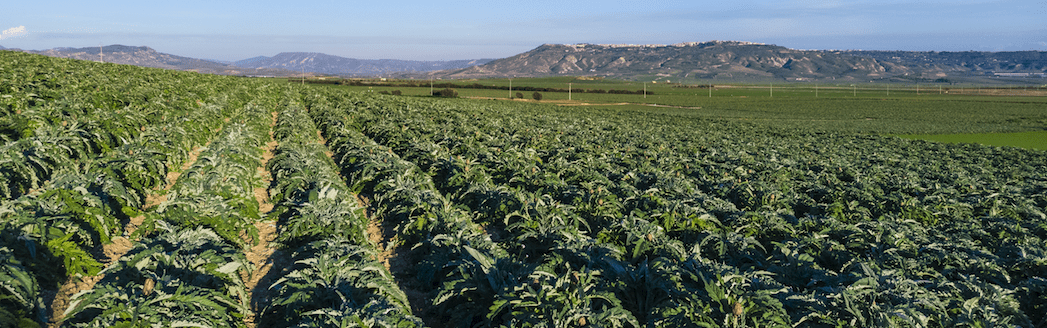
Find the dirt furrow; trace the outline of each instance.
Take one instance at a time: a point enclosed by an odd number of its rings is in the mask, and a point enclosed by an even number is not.
[[[246,253],[247,260],[252,263],[254,269],[249,276],[243,276],[251,305],[251,310],[245,314],[244,321],[246,326],[252,328],[258,326],[257,317],[268,302],[268,288],[273,282],[273,277],[270,273],[273,268],[284,268],[289,266],[290,258],[272,244],[277,235],[276,221],[268,218],[268,214],[273,210],[274,205],[269,198],[268,187],[273,179],[266,167],[269,161],[273,156],[273,152],[278,144],[273,135],[278,112],[272,112],[272,121],[269,132],[270,141],[266,143],[260,166],[257,170],[259,175],[262,179],[261,187],[255,188],[254,195],[259,204],[259,211],[264,220],[254,223],[259,233],[258,243],[249,249]]]

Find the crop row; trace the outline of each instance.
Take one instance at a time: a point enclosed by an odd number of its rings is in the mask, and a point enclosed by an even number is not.
[[[91,253],[121,234],[132,216],[146,217],[132,251],[104,270],[102,282],[76,296],[63,324],[71,326],[146,325],[242,326],[250,308],[243,276],[253,270],[243,251],[259,240],[254,224],[263,218],[253,193],[261,187],[259,146],[268,140],[270,111],[281,110],[273,135],[280,144],[268,166],[279,246],[295,263],[275,271],[265,299],[253,298],[260,322],[278,326],[653,326],[1047,326],[1047,177],[1047,154],[1041,151],[930,143],[867,135],[838,135],[642,111],[552,107],[500,102],[390,97],[311,88],[306,92],[229,79],[92,64],[70,66],[70,62],[2,53],[8,61],[0,66],[0,148],[0,176],[8,179],[0,212],[0,323],[39,324],[46,322],[40,293],[71,277],[96,274],[102,265]],[[378,223],[395,256],[387,270],[365,228]],[[166,193],[166,172],[186,160],[189,149],[213,140]],[[370,200],[373,223],[367,218],[354,193]],[[166,196],[159,206],[146,210],[146,196]],[[316,141],[318,127],[328,147]]]
[[[97,274],[103,266],[93,254],[122,234],[130,218],[142,214],[148,196],[155,190],[165,186],[168,170],[182,165],[192,148],[203,144],[213,138],[222,121],[246,94],[231,92],[219,95],[207,91],[235,89],[236,84],[191,74],[109,65],[100,65],[13,52],[2,52],[0,63],[0,149],[0,230],[0,265],[3,269],[0,292],[0,322],[31,326],[48,320],[42,295],[47,290],[54,290],[66,280]],[[179,79],[208,83],[181,88]]]
[[[618,221],[617,229],[602,229],[606,224],[585,219],[585,208],[601,213],[600,220],[607,221],[615,215],[599,212],[613,205],[605,202],[607,191],[593,185],[589,191],[573,190],[579,202],[563,203],[554,196],[571,187],[559,177],[539,169],[540,161],[531,154],[507,147],[500,150],[505,156],[499,166],[507,170],[500,179],[485,172],[485,166],[472,159],[450,154],[447,149],[404,131],[419,125],[401,125],[400,133],[375,134],[376,138],[409,150],[402,152],[432,174],[437,187],[450,194],[455,201],[466,206],[474,217],[497,235],[495,241],[508,252],[486,254],[478,252],[456,264],[457,270],[436,277],[442,286],[434,300],[438,312],[450,316],[444,319],[456,323],[489,321],[494,325],[518,322],[551,322],[560,326],[596,322],[613,326],[637,325],[639,320],[653,320],[662,305],[651,301],[668,296],[665,291],[649,290],[651,284],[646,257],[677,245],[657,245],[666,238],[660,228],[647,222],[633,218]],[[599,234],[602,239],[611,236],[624,242],[622,248],[588,237]],[[369,121],[361,123],[367,131],[388,129],[390,125]],[[681,296],[690,290],[666,285],[670,292]],[[699,276],[692,273],[690,285],[700,281]],[[510,186],[496,184],[498,180],[514,182]],[[729,305],[728,300],[721,295],[719,301]]]
[[[279,231],[277,241],[283,249],[292,255],[295,264],[281,271],[270,289],[268,301],[260,316],[261,321],[273,327],[309,326],[346,327],[359,325],[373,327],[421,327],[421,321],[411,315],[406,295],[396,284],[391,274],[376,258],[377,250],[367,239],[365,232],[368,222],[364,211],[339,175],[335,165],[327,154],[327,147],[317,141],[316,128],[308,115],[298,104],[292,102],[279,115],[274,136],[279,144],[268,166],[274,178],[269,191],[277,205],[271,215],[276,218]]]
[[[446,103],[343,96],[332,103],[344,103],[353,125],[432,175],[435,186],[474,214],[512,255],[506,262],[540,265],[535,255],[551,256],[566,240],[577,241],[592,236],[628,269],[641,281],[598,290],[613,291],[635,317],[657,325],[683,322],[717,324],[743,319],[754,323],[886,324],[892,322],[955,324],[962,322],[1039,322],[1044,304],[1036,301],[1043,292],[1044,189],[1042,153],[971,146],[945,146],[885,138],[792,134],[781,131],[757,131],[752,127],[699,121],[671,122],[676,118],[642,117],[619,111],[600,120],[587,113],[556,114],[541,108],[468,107],[464,102]],[[622,276],[611,277],[616,265],[607,264],[600,272],[610,281],[629,281]],[[483,313],[487,301],[471,305],[477,311],[447,310],[442,313]],[[667,313],[667,309],[714,309],[697,313]],[[478,301],[465,298],[452,303],[459,305]],[[594,267],[603,262],[592,260],[587,265]],[[691,131],[701,126],[700,137]],[[531,254],[519,249],[540,249]]]
[[[228,98],[246,96],[245,89],[234,91],[239,86],[231,81],[184,73],[150,70],[134,67],[85,63],[4,51],[0,72],[0,139],[0,193],[3,198],[16,198],[42,186],[57,171],[83,162],[120,147],[142,135],[153,133],[172,119],[183,118],[200,107],[204,101],[238,107],[244,98]],[[217,94],[224,94],[223,99],[208,99]]]
[[[103,271],[104,277],[94,287],[75,296],[71,307],[66,312],[64,326],[93,327],[155,325],[242,326],[248,303],[247,290],[240,274],[253,271],[242,250],[257,241],[257,232],[253,222],[259,220],[258,204],[253,195],[254,187],[259,186],[261,179],[255,169],[261,165],[261,146],[268,136],[267,107],[251,103],[238,110],[216,139],[203,150],[194,164],[182,174],[171,188],[166,200],[147,213],[145,222],[137,231],[145,237],[136,243],[129,252]]]
[[[147,127],[137,138],[129,140],[121,146],[96,158],[59,169],[38,191],[3,203],[3,251],[8,272],[22,271],[23,279],[4,280],[21,284],[26,292],[17,297],[18,302],[4,304],[5,310],[20,313],[39,322],[46,321],[39,294],[41,289],[56,289],[58,285],[71,277],[96,274],[103,266],[90,254],[122,233],[131,216],[139,215],[144,209],[146,198],[152,191],[165,185],[168,168],[180,165],[192,147],[205,143],[221,125],[221,107],[209,103],[195,111],[156,126]]]

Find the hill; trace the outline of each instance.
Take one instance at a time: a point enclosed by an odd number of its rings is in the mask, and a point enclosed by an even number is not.
[[[248,69],[212,61],[179,56],[158,52],[151,48],[144,46],[109,45],[102,47],[70,48],[57,48],[40,51],[25,51],[25,52],[57,57],[122,64],[205,73],[227,75],[268,75],[285,76],[293,73],[288,71],[267,69]]]
[[[283,52],[272,57],[260,56],[235,62],[234,65],[245,68],[268,69],[284,69],[298,72],[302,71],[333,75],[366,76],[379,76],[399,72],[424,72],[464,68],[489,62],[492,59],[443,61],[420,61],[385,59],[374,60],[347,58],[320,53],[300,52]]]
[[[882,61],[926,64],[941,69],[949,69],[992,72],[997,73],[1047,73],[1047,52],[1043,51],[978,52],[974,51],[956,52],[945,52],[929,51],[925,52],[911,51],[848,51],[842,53],[875,59]]]
[[[419,61],[386,59],[372,60],[347,58],[319,53],[295,52],[284,52],[271,57],[259,56],[233,62],[199,59],[162,53],[145,46],[110,45],[102,47],[70,48],[57,48],[46,50],[25,52],[57,57],[106,62],[139,66],[199,72],[226,75],[248,75],[293,76],[302,73],[354,76],[379,76],[399,72],[411,73],[458,69],[489,62],[492,59],[440,61]]]
[[[1047,73],[1047,52],[1035,51],[1001,53],[985,52],[953,52],[799,50],[773,45],[734,41],[712,41],[700,43],[684,43],[669,45],[563,44],[546,44],[528,52],[469,68],[439,72],[435,77],[456,79],[519,76],[534,77],[572,75],[588,75],[630,79],[649,79],[679,81],[708,79],[729,80],[841,80],[865,81],[883,79],[940,79],[959,76],[983,75],[1004,72]]]
[[[97,48],[58,48],[40,51],[25,51],[51,56],[226,75],[292,76],[307,73],[346,76],[374,76],[408,78],[474,79],[478,78],[567,76],[597,76],[631,80],[654,80],[668,82],[723,81],[847,81],[944,82],[967,81],[986,83],[997,81],[1027,82],[1029,78],[1047,78],[1047,51],[989,52],[939,52],[834,50],[798,50],[775,45],[735,41],[712,41],[660,45],[580,44],[546,44],[524,53],[496,60],[486,59],[442,61],[420,61],[385,59],[356,59],[311,52],[284,52],[271,57],[259,56],[233,62],[198,59],[162,53],[148,47],[113,45]]]

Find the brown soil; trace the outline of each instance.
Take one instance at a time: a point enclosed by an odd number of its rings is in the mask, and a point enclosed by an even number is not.
[[[396,247],[386,247],[383,238],[383,234],[381,224],[376,220],[370,220],[366,231],[369,241],[376,246],[377,250],[378,250],[376,258],[377,261],[381,262],[386,269],[391,271],[389,260],[392,256],[393,251]]]
[[[245,253],[247,259],[252,265],[254,269],[249,275],[245,273],[243,277],[248,293],[248,299],[251,303],[251,309],[244,317],[244,322],[247,327],[253,328],[259,325],[257,321],[257,314],[264,310],[264,306],[268,304],[268,288],[278,276],[272,273],[279,273],[279,269],[274,272],[272,268],[283,268],[289,267],[291,263],[290,257],[274,247],[272,242],[276,239],[278,231],[275,220],[266,219],[267,214],[272,211],[274,207],[269,198],[268,187],[273,178],[266,168],[268,163],[273,157],[273,152],[279,143],[274,138],[273,128],[276,124],[278,113],[273,111],[269,130],[270,141],[266,143],[261,160],[261,164],[257,169],[258,174],[262,179],[262,187],[255,188],[253,192],[255,197],[259,204],[259,211],[265,220],[254,223],[259,233],[259,241]]]
[[[246,327],[260,327],[263,323],[257,321],[257,314],[262,312],[269,303],[269,286],[283,274],[279,274],[282,268],[290,267],[292,263],[289,255],[274,247],[272,243],[277,236],[276,221],[267,220],[254,223],[258,229],[260,242],[246,252],[246,257],[255,269],[249,275],[245,273],[242,277],[246,285],[252,310],[245,314],[244,320]]]
[[[321,131],[317,129],[317,136],[319,140],[320,144],[327,145],[327,141],[322,135]],[[332,151],[330,151],[330,148],[326,148],[328,149],[325,153],[328,157],[332,157],[332,160],[334,155]]]

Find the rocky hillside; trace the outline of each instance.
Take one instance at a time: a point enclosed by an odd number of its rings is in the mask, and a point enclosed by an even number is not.
[[[287,52],[270,57],[260,56],[234,62],[222,62],[184,57],[158,52],[151,48],[116,45],[102,47],[64,48],[28,52],[60,57],[227,75],[297,76],[303,72],[309,75],[320,74],[345,76],[461,79],[503,77],[580,76],[597,76],[623,79],[680,82],[719,80],[744,82],[776,80],[795,81],[952,81],[967,79],[980,79],[984,82],[1002,78],[1018,79],[1047,78],[1047,51],[989,52],[836,51],[832,50],[799,50],[773,45],[733,41],[660,45],[546,44],[527,52],[503,59],[458,60],[452,61],[370,60],[348,58],[317,53]]]
[[[988,53],[980,52],[947,53],[939,52],[886,52],[852,51],[797,50],[774,45],[732,41],[712,41],[701,43],[685,43],[670,45],[651,45],[547,44],[527,52],[474,67],[440,72],[436,76],[443,78],[473,78],[519,76],[591,75],[630,79],[686,80],[705,79],[750,80],[833,80],[837,79],[863,81],[904,77],[926,79],[944,78],[957,75],[984,74],[1017,71],[1047,72],[1047,52]]]
[[[979,71],[1005,73],[1047,73],[1047,52],[1043,51],[980,52],[971,51],[961,52],[944,52],[930,51],[926,52],[904,51],[848,51],[843,53],[856,56],[872,58],[880,61],[924,64],[942,70]]]

